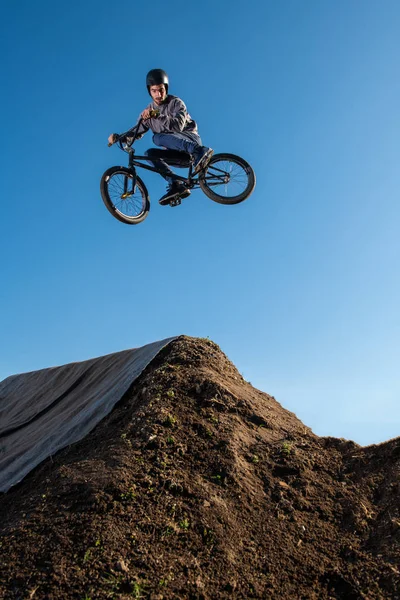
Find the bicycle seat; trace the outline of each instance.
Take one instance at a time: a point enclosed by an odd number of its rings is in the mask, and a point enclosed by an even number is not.
[[[172,150],[169,149],[151,148],[146,153],[149,158],[160,159],[164,160],[167,164],[171,166],[184,168],[188,168],[192,162],[192,155],[184,151]]]

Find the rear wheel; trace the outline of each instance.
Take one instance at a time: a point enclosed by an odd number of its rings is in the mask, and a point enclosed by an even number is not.
[[[127,224],[139,224],[147,217],[150,209],[150,205],[148,193],[145,185],[142,180],[129,169],[122,167],[112,167],[103,174],[100,185],[101,195],[105,205],[111,214],[118,220]]]
[[[223,154],[215,154],[211,159],[206,169],[199,175],[199,183],[202,190],[209,198],[216,202],[224,204],[235,204],[241,202],[250,196],[255,187],[256,179],[255,174],[251,166],[243,159],[235,155],[225,153]]]

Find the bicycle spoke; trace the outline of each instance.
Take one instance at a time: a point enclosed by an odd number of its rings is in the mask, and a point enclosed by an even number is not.
[[[239,165],[229,161],[223,160],[211,164],[208,169],[206,176],[207,185],[211,187],[220,195],[226,197],[231,197],[240,195],[246,188],[248,181],[247,175],[244,169]]]
[[[108,191],[109,197],[116,211],[128,217],[135,217],[141,215],[144,209],[144,200],[142,192],[138,184],[135,185],[136,189],[132,190],[133,178],[127,178],[126,174],[118,173],[114,173],[110,178],[108,182]],[[123,197],[125,193],[127,196]]]
[[[203,173],[199,178],[199,183],[202,190],[210,199],[218,203],[227,205],[237,204],[247,199],[254,189],[255,185],[255,174],[251,166],[243,159],[236,155],[228,153],[223,153],[214,155]]]

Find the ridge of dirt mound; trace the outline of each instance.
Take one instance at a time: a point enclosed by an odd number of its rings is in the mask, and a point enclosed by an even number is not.
[[[250,598],[297,599],[378,599],[399,598],[400,528],[399,493],[400,437],[378,446],[361,447],[351,441],[318,437],[272,397],[251,387],[213,341],[183,337],[172,342],[157,355],[113,410],[85,439],[63,450],[41,464],[18,485],[0,497],[1,522],[0,529],[0,597],[7,599],[63,599],[148,598],[152,600]]]

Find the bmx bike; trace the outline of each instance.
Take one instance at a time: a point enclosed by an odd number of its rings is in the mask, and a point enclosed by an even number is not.
[[[163,149],[152,149],[151,156],[136,156],[133,146],[136,136],[133,130],[138,130],[141,122],[141,118],[135,127],[118,136],[114,141],[124,151],[129,155],[128,167],[120,166],[114,166],[106,170],[101,178],[100,189],[103,201],[108,210],[117,220],[130,225],[139,224],[148,216],[150,208],[150,198],[147,188],[142,180],[137,174],[137,167],[155,172],[159,172],[155,167],[148,164],[154,158],[162,159],[171,166],[183,168],[188,168],[188,176],[184,177],[177,175],[176,178],[184,183],[188,189],[201,188],[205,195],[215,202],[227,205],[237,204],[248,198],[255,188],[256,180],[255,174],[248,162],[236,155],[227,153],[214,154],[205,168],[196,174],[193,173],[193,157],[188,152]],[[182,202],[180,197],[170,200],[170,206],[177,206]],[[132,140],[126,141],[130,134],[134,135]]]

